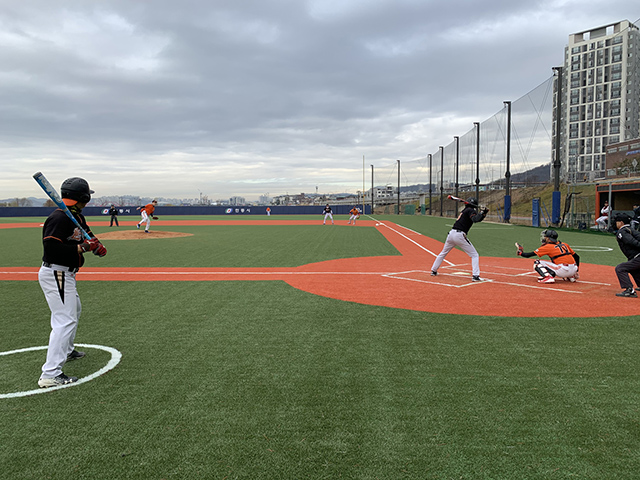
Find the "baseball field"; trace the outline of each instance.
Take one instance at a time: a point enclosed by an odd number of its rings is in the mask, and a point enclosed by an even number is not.
[[[335,225],[323,225],[319,216],[253,217],[164,217],[152,223],[150,235],[134,229],[137,218],[122,217],[120,228],[110,228],[104,217],[86,219],[109,252],[103,259],[89,254],[77,278],[83,309],[75,344],[88,355],[65,366],[64,373],[81,378],[78,383],[55,389],[38,389],[37,382],[48,342],[50,313],[36,278],[42,254],[40,218],[0,218],[0,327],[0,479],[640,479],[640,314],[639,299],[615,297],[620,290],[613,267],[624,260],[613,234],[559,230],[560,238],[581,255],[580,280],[538,285],[531,260],[515,256],[516,240],[529,252],[539,246],[541,229],[486,222],[475,225],[468,236],[480,254],[483,282],[470,282],[470,259],[458,249],[450,253],[436,278],[428,275],[453,219],[418,216],[363,216],[355,227],[347,224],[347,216],[335,216]]]

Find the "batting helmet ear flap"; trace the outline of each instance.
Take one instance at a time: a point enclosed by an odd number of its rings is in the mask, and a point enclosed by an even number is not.
[[[478,207],[478,201],[475,197],[471,197],[467,199],[466,203],[474,207]]]

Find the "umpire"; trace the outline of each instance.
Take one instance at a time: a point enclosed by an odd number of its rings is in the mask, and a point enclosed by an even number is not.
[[[630,275],[635,282],[636,287],[640,288],[640,233],[630,227],[631,218],[628,214],[622,213],[617,213],[614,218],[617,229],[616,238],[619,246],[623,254],[627,257],[628,261],[622,263],[616,266],[615,270],[620,286],[625,290],[615,295],[621,297],[630,297],[637,298],[637,294],[629,277]]]
[[[115,222],[116,226],[119,227],[118,217],[117,219],[118,212],[117,208],[112,204],[108,212],[111,217],[110,220],[110,225],[108,226],[112,227],[115,220]]]

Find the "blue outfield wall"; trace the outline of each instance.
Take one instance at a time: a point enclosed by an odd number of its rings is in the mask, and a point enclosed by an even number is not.
[[[158,206],[153,214],[159,217],[163,215],[213,215],[226,216],[249,215],[267,215],[266,206],[162,206]],[[0,217],[47,217],[56,207],[0,207]],[[277,215],[321,215],[323,210],[324,206],[270,206],[272,216]],[[87,206],[83,211],[84,216],[98,216],[103,215],[108,217],[108,207],[99,207]],[[140,216],[139,212],[135,206],[118,207],[119,216]],[[334,214],[347,216],[354,205],[331,205]],[[370,214],[372,205],[365,205],[365,213]]]

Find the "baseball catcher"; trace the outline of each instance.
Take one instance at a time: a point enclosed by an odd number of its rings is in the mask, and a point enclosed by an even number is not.
[[[539,257],[548,256],[552,261],[538,260],[534,260],[534,270],[539,274],[538,283],[555,283],[555,277],[561,278],[566,281],[575,282],[579,277],[578,271],[580,259],[577,253],[567,244],[558,241],[558,233],[554,230],[548,229],[541,232],[541,241],[542,245],[537,249],[531,252],[524,252],[523,246],[516,241],[517,255],[526,258],[537,256]]]

